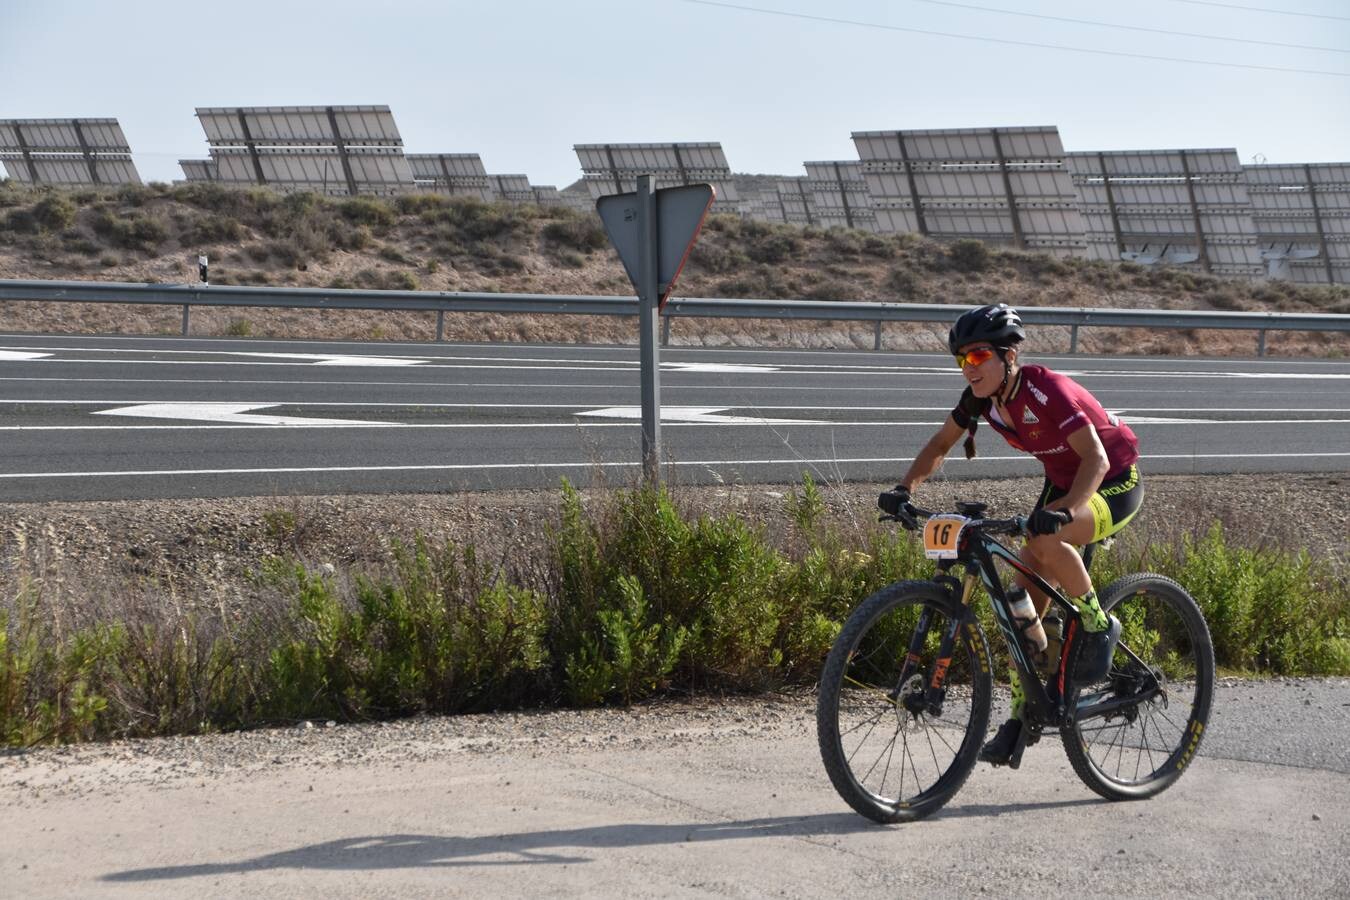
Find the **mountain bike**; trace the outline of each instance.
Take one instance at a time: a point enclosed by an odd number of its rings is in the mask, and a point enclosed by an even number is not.
[[[816,729],[824,765],[837,792],[855,811],[882,824],[917,820],[938,810],[955,795],[972,771],[990,720],[993,663],[985,633],[976,616],[977,587],[983,586],[1025,695],[1022,733],[1010,764],[1015,769],[1024,747],[1037,742],[1045,728],[1057,728],[1074,771],[1091,790],[1110,800],[1142,799],[1158,794],[1177,780],[1196,755],[1211,708],[1215,663],[1208,627],[1195,600],[1175,581],[1153,573],[1127,574],[1099,593],[1100,606],[1122,622],[1121,636],[1106,677],[1082,685],[1073,678],[1080,649],[1081,616],[1072,604],[995,537],[1028,535],[1027,518],[985,519],[986,503],[961,502],[954,513],[938,513],[907,504],[891,520],[910,530],[922,530],[926,556],[937,561],[934,578],[893,583],[867,597],[846,621],[827,658],[819,683]],[[1065,623],[1058,661],[1041,659],[1044,681],[1012,618],[998,562],[1015,570],[1049,596]],[[1082,550],[1089,566],[1096,544]]]

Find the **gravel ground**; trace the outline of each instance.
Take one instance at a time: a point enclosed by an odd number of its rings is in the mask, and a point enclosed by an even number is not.
[[[733,738],[751,737],[769,742],[814,732],[814,695],[807,691],[751,697],[664,699],[624,709],[567,710],[432,717],[373,724],[341,725],[331,722],[306,722],[296,727],[227,734],[125,741],[0,753],[0,809],[32,807],[52,798],[99,796],[131,786],[170,788],[277,769],[318,772],[336,767],[417,764],[468,754],[491,754],[509,751],[546,759],[582,750],[620,754],[661,747],[699,748]],[[1316,769],[1350,775],[1350,679],[1281,678],[1257,681],[1225,677],[1217,684],[1212,716],[1199,754],[1204,757]],[[1031,753],[1059,753],[1058,741],[1050,735]],[[1001,689],[991,721],[1000,722],[1006,708],[1006,692]]]
[[[360,571],[386,562],[393,538],[407,542],[419,533],[433,540],[475,544],[480,559],[505,562],[527,560],[538,555],[550,526],[558,521],[558,491],[429,494],[425,495],[372,495],[24,504],[0,504],[0,585],[28,572],[56,575],[72,586],[87,585],[98,591],[113,583],[171,591],[180,603],[244,594],[262,557],[278,553]],[[1147,476],[1145,506],[1124,537],[1172,545],[1186,535],[1203,535],[1217,521],[1234,544],[1306,551],[1344,573],[1350,532],[1350,475],[1230,475],[1218,480],[1204,476]],[[673,486],[676,502],[690,512],[735,512],[763,525],[770,536],[784,531],[785,499],[793,485]],[[950,508],[955,499],[983,499],[997,516],[1029,511],[1042,482],[1037,478],[932,482],[923,485],[915,501],[931,508]],[[875,497],[886,485],[844,483],[822,486],[829,517],[847,533],[875,527]],[[603,495],[590,491],[590,502]]]

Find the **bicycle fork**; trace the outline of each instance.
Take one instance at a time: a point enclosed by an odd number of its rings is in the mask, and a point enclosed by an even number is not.
[[[944,682],[954,654],[959,632],[971,618],[970,605],[975,583],[974,578],[968,577],[962,587],[961,604],[966,613],[960,617],[952,616],[942,635],[932,669],[921,691],[908,689],[911,680],[918,674],[922,658],[922,652],[932,625],[933,613],[930,607],[924,607],[911,639],[899,680],[892,699],[898,699],[910,713],[926,712],[934,716],[940,716],[945,695]],[[953,585],[955,579],[945,579]]]

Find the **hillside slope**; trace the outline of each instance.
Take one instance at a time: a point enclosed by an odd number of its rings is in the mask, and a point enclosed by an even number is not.
[[[202,184],[74,191],[34,190],[4,182],[0,184],[0,278],[73,279],[175,283],[196,281],[196,255],[209,255],[213,283],[352,288],[630,295],[631,287],[595,216],[562,209],[502,205],[428,195],[340,199]],[[1165,269],[1090,262],[993,249],[973,240],[944,244],[911,235],[881,235],[748,222],[726,215],[710,219],[678,285],[680,296],[946,303],[965,306],[1002,301],[1017,305],[1292,311],[1350,313],[1350,288],[1243,282]],[[426,340],[435,335],[430,314],[316,311],[200,310],[193,313],[193,333],[293,337]],[[0,327],[8,331],[176,333],[180,312],[149,307],[0,303]],[[672,330],[673,343],[871,347],[873,335],[868,325],[680,320]],[[446,337],[453,340],[634,341],[632,321],[589,317],[512,317],[466,314],[446,317]],[[1249,355],[1256,347],[1252,333],[1205,334],[1097,329],[1080,336],[1084,350],[1178,355],[1217,348]],[[1345,355],[1350,341],[1341,336],[1270,334],[1267,349],[1274,354]],[[896,349],[940,350],[943,328],[888,325],[883,346]],[[1039,329],[1030,346],[1045,352],[1067,350],[1067,329]]]

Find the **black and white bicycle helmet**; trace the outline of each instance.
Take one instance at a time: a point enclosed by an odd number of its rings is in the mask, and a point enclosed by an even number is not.
[[[950,330],[948,339],[950,352],[954,355],[958,353],[960,347],[979,342],[987,342],[997,347],[1006,348],[1025,340],[1025,334],[1020,317],[1015,309],[1001,303],[994,305],[988,305],[971,310],[960,316]]]

